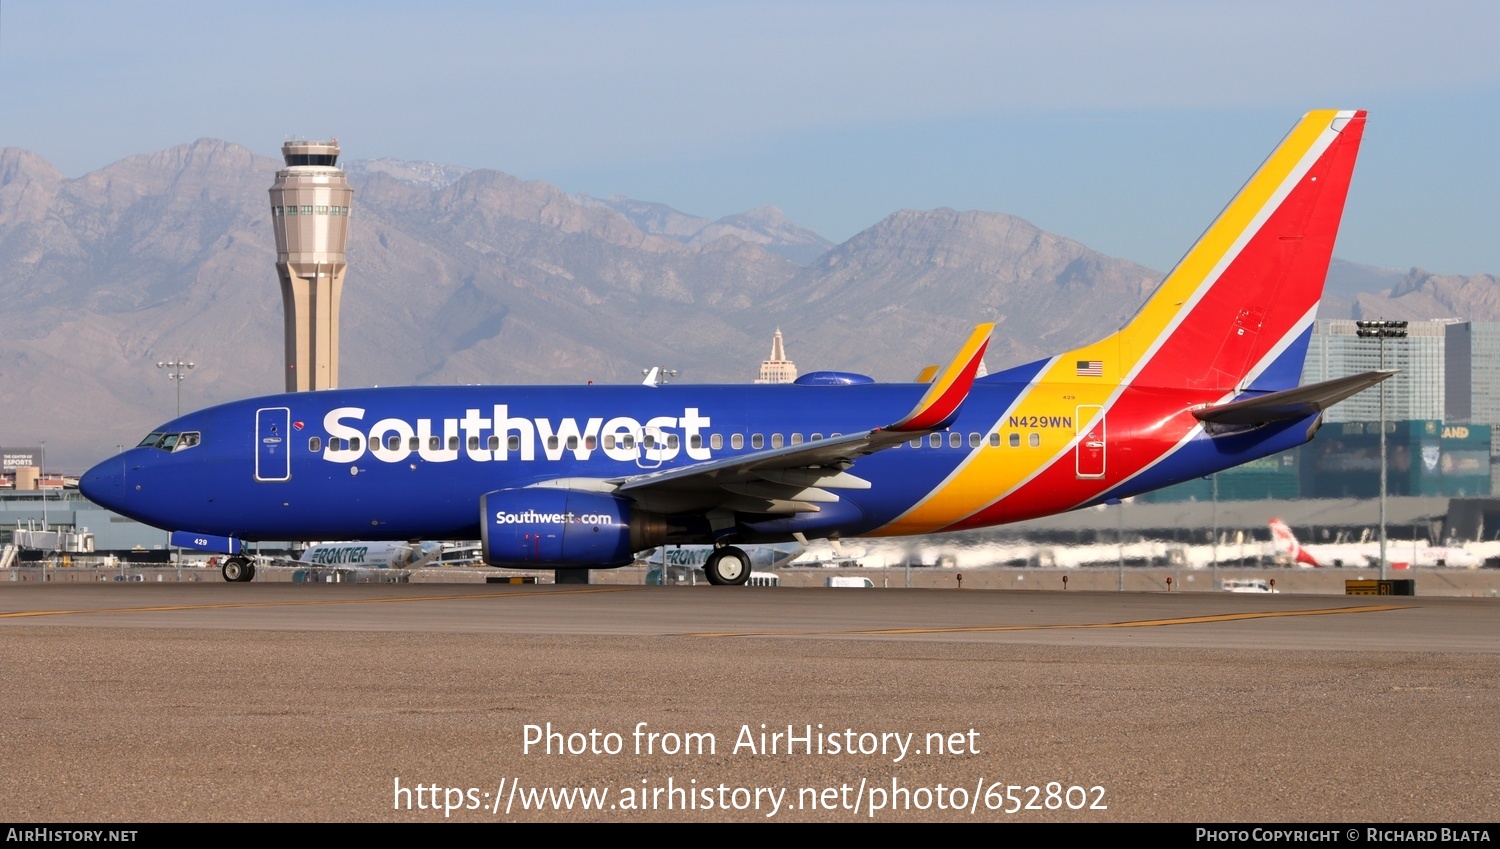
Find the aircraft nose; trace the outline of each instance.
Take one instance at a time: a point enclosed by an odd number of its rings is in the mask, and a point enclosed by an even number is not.
[[[110,509],[118,509],[124,494],[124,463],[120,456],[100,463],[89,470],[79,479],[79,489],[90,501]]]

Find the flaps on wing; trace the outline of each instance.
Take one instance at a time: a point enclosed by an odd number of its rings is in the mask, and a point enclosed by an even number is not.
[[[1321,412],[1336,403],[1378,384],[1398,372],[1392,370],[1369,372],[1247,398],[1194,411],[1194,416],[1204,422],[1235,425],[1252,425],[1298,419]]]
[[[920,433],[944,428],[954,417],[972,387],[994,324],[979,324],[954,359],[938,374],[921,400],[906,416],[890,426],[809,441],[804,443],[602,481],[614,491],[658,512],[723,511],[779,514],[819,512],[821,505],[839,502],[838,490],[871,488],[869,482],[847,471],[859,458],[895,446]]]
[[[858,433],[824,438],[786,447],[708,461],[612,480],[616,492],[633,495],[647,489],[666,491],[725,490],[748,496],[746,485],[753,485],[757,497],[797,500],[794,496],[807,490],[868,489],[870,482],[844,471],[860,457],[900,443],[907,435],[870,430]]]
[[[794,445],[606,481],[615,491],[650,509],[670,513],[718,509],[750,513],[784,514],[821,512],[820,504],[839,502],[837,490],[870,489],[870,482],[847,471],[859,458],[897,445],[911,437],[909,433],[885,430],[869,430]]]
[[[958,353],[938,375],[931,380],[931,386],[911,412],[901,420],[889,426],[884,430],[908,433],[937,429],[952,419],[967,396],[981,366],[994,324],[986,323],[976,326]]]

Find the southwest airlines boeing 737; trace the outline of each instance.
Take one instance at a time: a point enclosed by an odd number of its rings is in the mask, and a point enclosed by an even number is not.
[[[1108,502],[1215,472],[1309,441],[1327,407],[1389,376],[1381,371],[1300,387],[1298,382],[1365,123],[1364,111],[1317,111],[1303,118],[1127,324],[1101,341],[1043,360],[976,378],[993,325],[977,327],[952,360],[926,383],[880,384],[859,375],[812,373],[789,385],[451,386],[327,390],[250,399],[185,414],[84,475],[80,485],[91,501],[173,533],[173,545],[231,554],[223,576],[246,581],[254,570],[241,554],[245,540],[482,540],[484,559],[495,566],[567,570],[626,566],[642,550],[666,544],[715,544],[703,568],[710,583],[736,585],[749,578],[749,560],[736,544],[930,533],[997,525]]]

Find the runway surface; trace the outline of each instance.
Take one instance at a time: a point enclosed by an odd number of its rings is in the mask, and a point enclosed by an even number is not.
[[[599,586],[88,584],[0,588],[1,749],[10,787],[0,798],[0,817],[13,821],[297,820],[500,821],[1159,821],[1488,823],[1500,818],[1500,606],[1491,599],[1343,596]]]

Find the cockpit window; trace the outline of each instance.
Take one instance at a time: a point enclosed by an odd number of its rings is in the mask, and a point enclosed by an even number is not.
[[[169,452],[185,450],[192,448],[200,444],[201,436],[199,432],[168,433],[157,433],[149,434],[137,447],[157,448]]]

